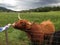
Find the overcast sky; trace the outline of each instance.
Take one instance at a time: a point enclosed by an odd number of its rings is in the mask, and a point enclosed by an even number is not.
[[[0,0],[0,8],[2,6],[3,7],[7,7],[5,8],[11,9],[16,11],[28,9],[35,8],[43,6],[54,6],[52,5],[56,6],[60,6],[60,0]]]

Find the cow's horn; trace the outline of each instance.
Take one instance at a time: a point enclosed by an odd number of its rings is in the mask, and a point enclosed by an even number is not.
[[[21,20],[21,18],[18,12],[18,19]]]

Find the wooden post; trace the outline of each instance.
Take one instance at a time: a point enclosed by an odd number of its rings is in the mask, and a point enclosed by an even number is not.
[[[6,40],[6,45],[8,45],[8,32],[9,31],[5,30],[5,34]]]

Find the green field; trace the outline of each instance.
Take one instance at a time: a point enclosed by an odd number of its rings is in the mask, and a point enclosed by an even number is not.
[[[60,29],[60,11],[56,11],[54,12],[36,12],[24,13],[20,13],[20,15],[22,19],[26,19],[32,22],[41,23],[42,21],[50,19],[54,24],[57,31],[58,30]],[[8,33],[9,45],[28,45],[29,41],[29,40],[25,32],[20,31],[15,29],[11,27],[8,29]],[[3,26],[9,23],[12,23],[18,20],[17,15],[17,13],[11,12],[6,13],[8,12],[0,12],[0,26]],[[0,35],[0,45],[5,45],[5,32],[1,32]]]

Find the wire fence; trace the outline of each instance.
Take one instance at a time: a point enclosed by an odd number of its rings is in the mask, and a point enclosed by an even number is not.
[[[60,45],[60,31],[57,31],[53,34],[49,35],[45,35],[44,38],[43,43],[38,42],[38,41],[30,43],[30,45]]]
[[[45,36],[44,39],[45,37],[44,41],[44,44],[42,45],[60,45],[60,31],[56,31],[55,33],[49,36]]]

